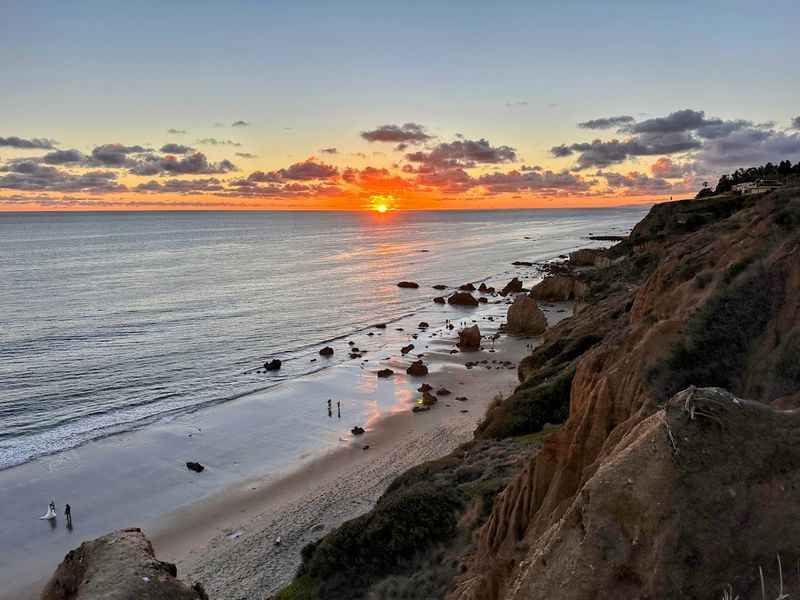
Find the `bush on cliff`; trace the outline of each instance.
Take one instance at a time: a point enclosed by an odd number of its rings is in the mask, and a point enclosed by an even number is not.
[[[759,266],[751,273],[745,276],[746,261],[742,261],[744,266],[726,274],[726,279],[733,282],[718,292],[690,319],[682,340],[674,346],[664,365],[657,367],[651,374],[651,380],[660,399],[665,400],[690,385],[701,387],[720,387],[735,391],[739,388],[741,375],[745,370],[748,359],[758,337],[762,335],[783,299],[784,276]],[[739,277],[745,277],[737,283]]]
[[[543,380],[538,377],[532,377],[520,385],[508,399],[492,406],[476,431],[476,436],[480,438],[500,438],[523,435],[540,431],[548,423],[561,423],[568,417],[571,385],[575,373],[574,368],[566,368],[552,377]]]
[[[364,590],[380,576],[390,573],[405,559],[428,548],[432,544],[446,540],[454,533],[456,526],[456,509],[461,506],[461,500],[455,491],[447,487],[439,487],[427,482],[421,482],[407,488],[393,490],[382,497],[372,512],[347,522],[315,545],[309,545],[303,551],[303,564],[300,575],[307,575],[319,584],[318,593],[319,598],[343,598],[358,597],[358,590]]]

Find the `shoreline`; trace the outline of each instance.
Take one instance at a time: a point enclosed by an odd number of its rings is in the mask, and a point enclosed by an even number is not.
[[[151,540],[159,559],[177,563],[179,578],[201,582],[212,597],[243,598],[260,597],[276,591],[292,578],[300,561],[300,549],[344,522],[370,510],[391,481],[405,470],[423,462],[444,456],[472,438],[474,430],[495,395],[508,395],[518,384],[517,365],[534,339],[502,335],[493,349],[449,354],[456,337],[455,330],[441,336],[431,336],[431,349],[423,351],[431,373],[425,378],[408,378],[414,389],[423,383],[450,389],[452,394],[442,398],[431,411],[417,414],[410,412],[411,402],[365,422],[366,434],[350,439],[338,438],[337,444],[318,454],[304,454],[292,468],[241,478],[196,501],[168,511],[143,522],[119,522],[114,528],[132,525],[141,526]],[[37,598],[49,574],[33,583],[0,593],[1,600]],[[550,327],[571,314],[570,303],[542,303]],[[492,369],[480,368],[466,369],[463,364],[478,360],[512,361],[514,368]],[[475,311],[470,314],[482,327],[499,325],[485,320],[488,313]],[[503,298],[488,306],[506,310],[507,302]],[[379,361],[397,369],[399,357]],[[456,402],[456,396],[468,396],[468,402]],[[273,544],[280,535],[280,547]],[[407,378],[399,372],[395,378]],[[369,370],[370,381],[376,376]]]
[[[27,540],[18,550],[36,560],[0,560],[0,570],[19,578],[21,586],[0,593],[0,598],[34,598],[66,551],[103,532],[125,526],[140,526],[151,536],[160,558],[178,563],[181,575],[207,579],[197,568],[202,550],[215,551],[226,529],[235,528],[242,517],[257,517],[268,508],[288,507],[307,491],[309,477],[318,487],[320,471],[337,472],[342,480],[353,480],[347,473],[349,465],[380,464],[380,481],[354,505],[357,510],[332,513],[318,534],[369,509],[388,483],[404,469],[438,456],[443,456],[468,439],[492,398],[498,393],[507,394],[517,385],[516,364],[528,351],[524,340],[502,336],[495,351],[450,354],[458,334],[443,325],[447,318],[465,325],[477,321],[488,338],[505,318],[508,299],[496,297],[472,310],[434,305],[405,319],[405,328],[389,328],[367,338],[383,345],[364,362],[351,360],[281,386],[281,390],[251,396],[164,422],[142,431],[106,438],[100,442],[0,473],[0,484],[27,489],[8,506],[9,514],[30,512],[30,500],[51,489],[60,489],[59,498],[76,497],[66,489],[94,489],[113,472],[114,487],[99,494],[109,496],[111,505],[99,498],[81,500],[75,531],[68,534],[59,526],[45,537],[38,523],[17,523],[34,536],[8,536]],[[370,400],[353,413],[350,403],[345,420],[325,423],[330,430],[311,440],[303,430],[285,432],[295,446],[308,448],[288,460],[269,452],[258,423],[270,418],[264,411],[274,411],[292,401],[295,421],[312,418],[319,422],[319,404],[311,396],[353,397],[354,393]],[[410,408],[417,395],[416,388],[425,381],[448,387],[454,393],[426,414],[412,414]],[[405,367],[416,355],[401,356],[395,347],[410,334],[431,371],[425,379],[405,375]],[[515,368],[502,370],[464,369],[463,363],[481,355],[490,360],[512,360]],[[464,406],[454,400],[459,394],[459,378],[473,386],[482,379],[485,391],[479,402],[474,391],[463,393],[471,399]],[[212,468],[200,477],[175,468],[175,460],[200,460]],[[355,441],[340,434],[343,424],[365,426],[368,432]],[[291,578],[296,562],[280,565],[275,586]],[[551,318],[559,320],[566,315],[564,307],[542,306]],[[389,381],[376,378],[375,370],[389,366],[397,372]],[[129,504],[152,514],[136,519],[126,508]],[[415,327],[421,316],[435,326],[423,331]],[[158,492],[155,498],[135,483],[145,481]],[[408,449],[391,460],[387,459],[394,446]],[[529,270],[516,269],[519,276],[531,282]],[[240,449],[240,456],[231,456],[231,442]],[[96,508],[100,524],[88,522]],[[517,349],[506,356],[501,347],[513,346]],[[348,493],[354,498],[360,491],[352,488]],[[368,489],[368,482],[362,480],[361,491]],[[369,443],[369,452],[359,449]]]
[[[160,559],[176,563],[181,577],[201,582],[211,597],[252,598],[275,592],[292,579],[300,560],[300,549],[342,523],[370,510],[392,480],[411,467],[446,455],[460,445],[472,439],[474,429],[495,396],[509,394],[518,384],[516,364],[527,351],[530,338],[502,337],[492,353],[481,351],[438,356],[432,361],[449,361],[443,368],[417,381],[450,389],[452,394],[441,399],[431,411],[415,414],[408,410],[382,418],[358,438],[358,445],[336,449],[273,481],[250,480],[186,509],[167,516],[149,534]],[[514,361],[514,369],[465,369],[462,363],[483,358]],[[550,308],[548,316],[555,320],[567,313],[556,313]],[[468,402],[456,402],[455,396],[468,395]]]

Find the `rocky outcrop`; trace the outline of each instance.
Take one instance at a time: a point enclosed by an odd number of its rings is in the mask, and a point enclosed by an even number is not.
[[[281,359],[273,359],[264,363],[264,369],[267,371],[276,371],[281,369],[282,363]]]
[[[209,600],[200,584],[191,586],[177,579],[177,567],[173,564],[158,560],[150,542],[138,527],[116,531],[94,540],[82,543],[78,548],[69,552],[49,580],[41,594],[41,600],[123,600],[127,599],[148,600]]]
[[[604,249],[583,248],[569,253],[569,261],[572,266],[580,267],[595,266],[602,266],[607,263],[606,250]]]
[[[406,371],[410,376],[420,377],[428,375],[428,369],[426,365],[425,366],[422,360],[413,361]]]
[[[456,292],[450,296],[447,301],[450,305],[464,306],[473,307],[478,306],[479,302],[471,293],[467,292]]]
[[[584,297],[586,290],[586,284],[572,276],[562,275],[547,277],[531,289],[530,296],[538,300],[547,301],[558,301],[579,300]]]
[[[503,296],[506,296],[510,294],[514,294],[522,292],[523,288],[522,281],[515,277],[503,287],[499,293]]]
[[[481,334],[478,325],[474,325],[463,329],[458,333],[458,348],[463,351],[474,351],[480,349],[481,341]]]
[[[544,314],[534,299],[526,295],[520,294],[515,297],[514,301],[508,310],[507,317],[506,332],[516,335],[538,335],[544,332],[547,327],[547,320]]]

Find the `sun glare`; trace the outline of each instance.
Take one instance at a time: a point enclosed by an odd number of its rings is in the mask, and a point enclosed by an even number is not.
[[[370,197],[370,204],[369,206],[370,210],[380,213],[385,213],[391,210],[393,210],[396,204],[395,199],[392,195],[375,194]]]

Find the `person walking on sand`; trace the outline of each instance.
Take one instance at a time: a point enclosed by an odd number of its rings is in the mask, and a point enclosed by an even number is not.
[[[72,525],[71,508],[68,502],[65,506],[65,519],[67,528],[71,529]]]
[[[341,405],[340,401],[337,400],[337,414],[339,419],[341,419]]]

